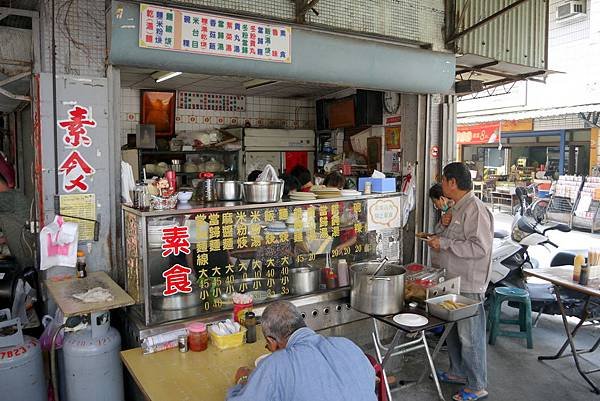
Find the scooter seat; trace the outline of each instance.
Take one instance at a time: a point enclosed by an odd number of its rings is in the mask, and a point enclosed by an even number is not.
[[[509,234],[509,232],[505,230],[499,229],[494,231],[494,238],[498,239],[502,239],[508,236]]]

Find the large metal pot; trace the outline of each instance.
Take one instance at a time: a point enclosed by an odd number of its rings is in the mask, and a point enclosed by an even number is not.
[[[199,306],[201,302],[199,294],[196,288],[193,288],[192,293],[179,293],[164,297],[163,292],[165,288],[165,284],[153,285],[151,291],[151,298],[152,308],[156,310],[179,310]]]
[[[354,264],[350,266],[351,278],[351,306],[355,309],[366,314],[381,315],[395,314],[402,311],[404,303],[404,282],[406,270],[400,265],[388,263],[382,269],[374,278],[373,274],[380,263],[375,261]]]
[[[311,293],[317,291],[319,288],[319,282],[321,269],[313,267],[301,267],[297,268],[289,269],[290,283],[290,290],[292,294],[299,295]]]
[[[284,181],[276,181],[272,182],[243,182],[243,194],[246,201],[250,203],[272,203],[277,202],[282,198],[284,187]]]
[[[215,192],[216,196],[218,200],[223,201],[236,201],[241,200],[242,196],[242,183],[239,181],[231,181],[219,180],[214,182]]]

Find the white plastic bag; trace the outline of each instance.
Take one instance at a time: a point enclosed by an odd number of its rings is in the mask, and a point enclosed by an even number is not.
[[[411,211],[415,208],[416,203],[415,186],[415,181],[413,178],[413,170],[411,166],[409,166],[407,174],[403,178],[402,188],[402,192],[406,195],[406,200],[403,204],[403,220],[404,227],[408,222],[409,216]]]
[[[268,182],[279,181],[279,179],[278,174],[276,170],[272,165],[268,164],[264,166],[264,168],[260,175],[257,177],[256,181],[259,182]]]
[[[57,266],[76,267],[76,256],[78,241],[78,223],[64,222],[62,216],[55,216],[54,221],[43,228],[40,233],[40,269],[45,270],[51,267]]]

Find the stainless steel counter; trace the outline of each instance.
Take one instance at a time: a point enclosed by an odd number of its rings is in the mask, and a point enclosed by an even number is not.
[[[186,204],[178,203],[177,208],[166,210],[153,210],[144,212],[124,205],[123,209],[138,216],[147,217],[154,217],[201,213],[226,211],[227,209],[234,208],[238,210],[261,209],[273,207],[296,206],[337,202],[344,201],[350,201],[374,199],[396,196],[404,196],[403,193],[394,192],[392,193],[383,193],[345,197],[331,198],[301,201],[296,201],[287,199],[274,203],[249,203],[242,201],[229,201],[199,202],[190,202]]]

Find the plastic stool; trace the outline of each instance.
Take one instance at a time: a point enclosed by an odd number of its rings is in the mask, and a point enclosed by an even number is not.
[[[490,327],[489,345],[494,345],[498,336],[504,336],[520,338],[526,338],[527,342],[527,348],[533,348],[532,329],[531,304],[529,293],[525,290],[517,288],[499,287],[494,292],[490,309],[490,314],[488,322]],[[519,319],[500,319],[502,302],[511,301],[519,305]],[[519,325],[520,331],[506,331],[500,329],[500,324],[506,324]]]

